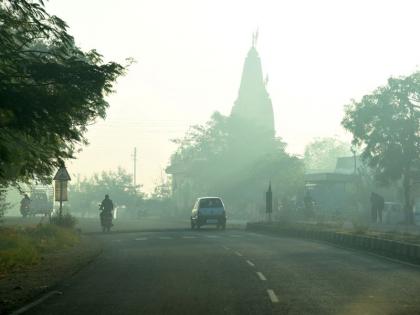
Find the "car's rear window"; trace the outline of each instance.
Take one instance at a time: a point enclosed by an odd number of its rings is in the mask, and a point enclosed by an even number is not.
[[[209,198],[205,199],[201,199],[200,202],[199,207],[202,208],[216,208],[223,207],[223,205],[220,199],[218,198]]]

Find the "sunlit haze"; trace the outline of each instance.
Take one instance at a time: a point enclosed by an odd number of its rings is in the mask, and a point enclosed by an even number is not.
[[[259,29],[257,48],[260,55],[264,72],[269,78],[267,89],[272,99],[277,135],[288,143],[288,152],[302,154],[305,144],[314,138],[335,135],[349,139],[340,125],[343,114],[343,106],[353,98],[357,99],[386,82],[389,76],[405,75],[417,69],[420,58],[420,42],[418,38],[418,15],[420,3],[416,1],[241,1],[156,0],[152,1],[104,0],[51,0],[47,5],[47,10],[65,20],[78,45],[84,49],[97,49],[108,60],[123,62],[125,58],[132,57],[137,61],[115,87],[116,93],[107,97],[110,104],[106,119],[90,127],[87,136],[90,143],[68,166],[70,173],[87,175],[120,166],[132,171],[132,154],[135,146],[138,151],[138,167],[137,178],[146,191],[150,191],[168,163],[170,155],[176,148],[169,139],[181,137],[191,124],[205,123],[215,110],[228,115],[237,96],[244,59],[251,45],[252,33]]]

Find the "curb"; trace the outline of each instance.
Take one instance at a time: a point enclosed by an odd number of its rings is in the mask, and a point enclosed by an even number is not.
[[[335,244],[345,248],[355,249],[381,255],[390,258],[418,265],[420,265],[420,245],[385,239],[359,235],[349,234],[342,232],[304,229],[280,227],[272,224],[258,223],[247,223],[246,230],[297,238],[310,239]]]

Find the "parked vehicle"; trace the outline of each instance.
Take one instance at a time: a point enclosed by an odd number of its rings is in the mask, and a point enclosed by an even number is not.
[[[49,216],[53,213],[54,209],[54,204],[52,192],[51,188],[45,187],[36,187],[38,188],[33,188],[30,194],[28,202],[21,205],[21,209],[20,210],[23,217],[30,216],[34,216],[39,214]]]
[[[225,229],[226,225],[226,214],[225,207],[221,198],[217,197],[202,197],[197,199],[192,210],[191,221],[191,229],[199,228],[204,225],[215,225],[219,229]]]

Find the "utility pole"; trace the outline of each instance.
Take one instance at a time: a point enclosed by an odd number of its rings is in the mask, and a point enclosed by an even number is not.
[[[137,156],[137,150],[135,146],[134,150],[133,159],[133,182],[134,188],[136,191],[136,172]]]

